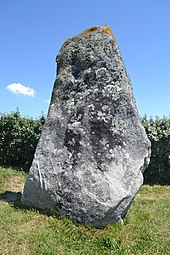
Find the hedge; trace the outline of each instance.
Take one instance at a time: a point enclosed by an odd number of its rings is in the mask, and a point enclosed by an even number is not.
[[[18,109],[14,112],[9,114],[3,113],[5,114],[0,114],[0,166],[8,166],[17,167],[27,171],[31,165],[33,157],[38,140],[40,136],[41,130],[45,120],[45,117],[42,115],[39,119],[35,119],[27,117],[22,117]]]
[[[37,119],[26,117],[22,117],[18,109],[14,112],[9,114],[0,114],[0,166],[7,166],[18,167],[22,169],[27,171],[31,165],[36,147],[45,119],[43,115]],[[144,179],[146,184],[163,184],[170,185],[170,118],[164,117],[162,119],[157,117],[154,119],[150,117],[145,116],[141,118],[144,127],[151,142],[152,153],[150,163],[148,167],[144,173]]]
[[[170,118],[165,117],[161,118],[157,117],[154,120],[152,117],[148,118],[145,115],[142,119],[143,126],[144,126],[148,136],[151,142],[151,150],[152,150],[150,163],[148,167],[145,171],[144,173],[145,183],[148,184],[155,184],[170,185]]]

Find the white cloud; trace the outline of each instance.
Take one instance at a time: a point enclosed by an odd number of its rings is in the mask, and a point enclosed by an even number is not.
[[[9,84],[6,88],[6,89],[15,94],[21,94],[25,96],[29,96],[34,97],[35,95],[35,90],[32,88],[25,86],[20,83],[11,83],[13,84]]]

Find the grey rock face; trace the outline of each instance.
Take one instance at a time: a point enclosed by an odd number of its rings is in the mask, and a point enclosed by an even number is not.
[[[74,222],[88,225],[101,226],[121,220],[126,214],[135,196],[143,182],[143,172],[148,164],[150,156],[150,143],[139,118],[130,81],[117,44],[109,27],[102,26],[89,29],[65,42],[62,47],[57,57],[57,74],[47,120],[43,128],[41,135],[24,189],[22,203],[28,206],[60,212],[63,215],[69,216]]]

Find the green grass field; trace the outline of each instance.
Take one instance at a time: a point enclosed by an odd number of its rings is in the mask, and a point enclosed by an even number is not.
[[[90,227],[78,226],[74,225],[71,221],[64,217],[56,218],[51,216],[47,216],[35,210],[27,210],[23,208],[20,203],[20,192],[22,192],[23,187],[26,177],[25,173],[11,169],[0,168],[0,196],[2,200],[0,203],[0,255],[73,255],[123,255],[140,255],[170,255],[170,186],[143,186],[133,203],[124,221],[124,225],[116,224],[109,225],[102,229],[97,229]],[[8,194],[11,197],[4,197]]]

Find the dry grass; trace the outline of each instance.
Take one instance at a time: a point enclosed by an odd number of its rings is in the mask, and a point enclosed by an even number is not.
[[[163,199],[163,200],[165,199],[169,199],[170,195],[170,186],[165,186],[155,185],[151,186],[147,185],[145,185],[141,188],[140,193],[137,194],[136,199],[149,200],[154,200],[154,201]]]
[[[11,177],[8,177],[5,182],[4,185],[5,190],[7,191],[18,192],[22,192],[24,187],[24,182],[22,182],[26,179],[22,176],[15,176],[15,178]]]

